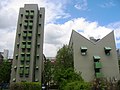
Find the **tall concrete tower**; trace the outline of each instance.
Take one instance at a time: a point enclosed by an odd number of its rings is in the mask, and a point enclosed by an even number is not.
[[[11,78],[10,82],[12,83],[17,82],[38,82],[40,81],[41,83],[42,73],[43,53],[43,47],[44,29],[44,24],[45,8],[40,8],[40,11],[37,4],[26,4],[25,3],[24,8],[20,8],[18,20],[17,27],[16,37],[14,49],[14,53],[12,67]]]

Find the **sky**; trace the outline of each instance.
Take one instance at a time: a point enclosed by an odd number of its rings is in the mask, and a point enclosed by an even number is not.
[[[39,8],[41,7],[45,7],[45,23],[44,44],[44,53],[46,57],[55,57],[57,52],[64,44],[68,44],[69,42],[72,30],[74,30],[81,34],[87,38],[91,37],[91,36],[95,38],[102,38],[114,30],[115,36],[116,47],[119,48],[120,48],[120,0],[1,0],[0,3],[0,51],[4,51],[2,50],[7,49],[9,50],[9,57],[12,57],[14,50],[15,37],[16,33],[17,24],[19,9],[20,7],[24,7],[24,4],[38,4]]]

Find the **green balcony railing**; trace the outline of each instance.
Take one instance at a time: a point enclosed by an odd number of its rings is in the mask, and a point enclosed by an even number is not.
[[[113,48],[110,47],[104,47],[105,50],[109,51]]]
[[[102,68],[102,66],[101,62],[95,62],[95,68]]]
[[[33,22],[29,22],[29,26],[32,27],[33,26]]]
[[[25,22],[24,25],[24,27],[27,27],[28,26],[28,22]]]
[[[20,60],[23,62],[25,59],[25,57],[21,57]]]
[[[100,60],[100,56],[93,56],[94,59],[99,60]]]
[[[25,37],[26,37],[27,34],[26,33],[22,33],[22,36]]]
[[[103,75],[101,72],[97,72],[99,73],[96,73],[96,78],[100,78],[104,76]]]
[[[25,16],[29,16],[29,12],[27,12],[26,11]]]
[[[26,57],[26,61],[29,62],[30,61],[30,57]]]
[[[32,36],[32,33],[28,33],[27,36],[30,37]]]
[[[25,48],[25,45],[22,45],[21,48]]]
[[[28,15],[33,16],[34,14],[34,12],[30,12],[30,14]]]
[[[81,50],[81,52],[86,52],[87,51],[87,47],[83,47],[82,45]]]
[[[26,77],[27,76],[29,75],[29,67],[26,67],[24,71]]]
[[[27,45],[26,48],[30,49],[31,47],[31,45]]]

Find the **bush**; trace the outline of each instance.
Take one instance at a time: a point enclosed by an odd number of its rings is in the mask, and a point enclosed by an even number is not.
[[[91,90],[91,84],[87,82],[73,81],[75,82],[67,83],[63,90]]]
[[[15,83],[10,86],[10,90],[41,90],[41,83],[37,82],[21,82],[19,83]]]

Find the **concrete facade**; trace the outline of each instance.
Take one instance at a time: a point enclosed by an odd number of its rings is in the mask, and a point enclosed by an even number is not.
[[[99,78],[104,77],[108,79],[113,78],[119,79],[119,69],[117,56],[115,42],[114,37],[114,33],[113,31],[103,38],[102,39],[95,42],[94,42],[90,40],[89,40],[81,35],[75,31],[73,31],[71,37],[69,44],[73,51],[74,63],[74,67],[76,71],[77,72],[81,72],[81,74],[84,80],[87,81],[91,81],[95,78]]]
[[[12,64],[11,81],[10,81],[11,83],[18,82],[25,82],[23,81],[32,82],[41,82],[42,74],[41,76],[42,72],[43,54],[43,48],[44,30],[44,24],[45,8],[40,8],[40,10],[38,9],[38,5],[36,4],[26,4],[25,3],[24,8],[20,8],[18,20],[17,27],[16,37],[14,49],[13,63]]]

